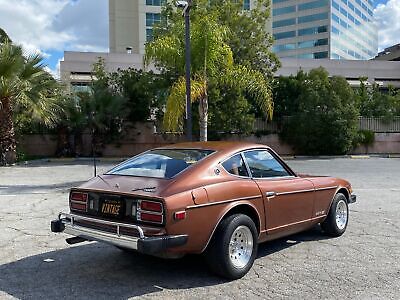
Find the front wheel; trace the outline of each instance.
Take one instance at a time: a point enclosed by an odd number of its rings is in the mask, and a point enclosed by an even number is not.
[[[249,271],[253,264],[257,253],[258,243],[257,236],[257,230],[253,220],[246,215],[240,214],[236,214],[227,217],[226,219],[222,220],[210,242],[205,254],[206,261],[210,269],[215,273],[223,277],[230,279],[237,279],[242,277]]]
[[[340,236],[344,233],[347,227],[348,221],[348,204],[347,199],[342,193],[336,194],[327,217],[321,224],[321,226],[325,233],[331,236],[336,236],[334,237]]]

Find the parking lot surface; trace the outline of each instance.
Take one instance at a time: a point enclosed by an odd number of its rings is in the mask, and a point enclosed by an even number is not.
[[[165,260],[132,253],[126,253],[112,246],[87,242],[71,246],[65,243],[66,234],[55,234],[50,232],[50,221],[57,217],[58,212],[68,210],[68,189],[92,177],[92,166],[83,162],[44,162],[18,166],[0,168],[0,298],[37,299],[127,299],[133,297],[173,299],[322,299],[350,298],[355,299],[400,299],[400,159],[371,158],[363,159],[336,158],[332,159],[314,159],[288,160],[289,165],[296,171],[304,173],[339,176],[350,180],[358,197],[357,203],[350,206],[350,219],[346,233],[340,238],[326,238],[317,227],[310,231],[260,245],[258,257],[252,269],[244,278],[234,281],[225,281],[209,273],[200,256],[188,256],[178,260]],[[100,163],[100,170],[108,169],[112,163]]]

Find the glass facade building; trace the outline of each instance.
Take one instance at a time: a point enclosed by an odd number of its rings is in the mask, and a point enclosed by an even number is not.
[[[274,40],[273,50],[279,57],[308,58],[321,58],[363,60],[374,58],[378,51],[378,41],[376,25],[374,24],[373,13],[374,2],[371,0],[273,0],[272,15],[273,20],[272,24]]]

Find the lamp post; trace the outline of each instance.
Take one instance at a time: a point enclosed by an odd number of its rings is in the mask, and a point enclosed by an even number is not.
[[[192,121],[191,98],[191,75],[190,68],[191,64],[190,41],[190,9],[192,5],[192,0],[188,0],[186,1],[177,1],[175,5],[179,8],[183,8],[183,15],[185,19],[185,68],[186,90],[186,137],[188,141],[192,141]]]

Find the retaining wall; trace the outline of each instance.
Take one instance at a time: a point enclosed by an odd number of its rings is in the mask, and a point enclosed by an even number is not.
[[[160,134],[154,133],[154,127],[150,124],[143,124],[130,129],[124,136],[124,138],[116,143],[106,144],[102,149],[102,156],[109,157],[128,157],[149,149],[165,145],[184,141],[185,137],[181,135],[165,134]],[[48,157],[56,155],[57,147],[57,135],[25,135],[19,139],[19,148],[26,154],[30,156],[35,156]],[[353,150],[351,154],[400,154],[400,133],[375,133],[375,141],[373,145],[367,147],[361,146]],[[277,134],[271,134],[265,136],[257,137],[253,135],[252,136],[230,135],[225,137],[224,140],[235,141],[242,141],[251,142],[269,145],[278,153],[282,155],[295,155],[292,147],[280,141]],[[80,150],[80,156],[91,156],[92,150],[91,135],[86,133],[82,135],[82,146]]]

